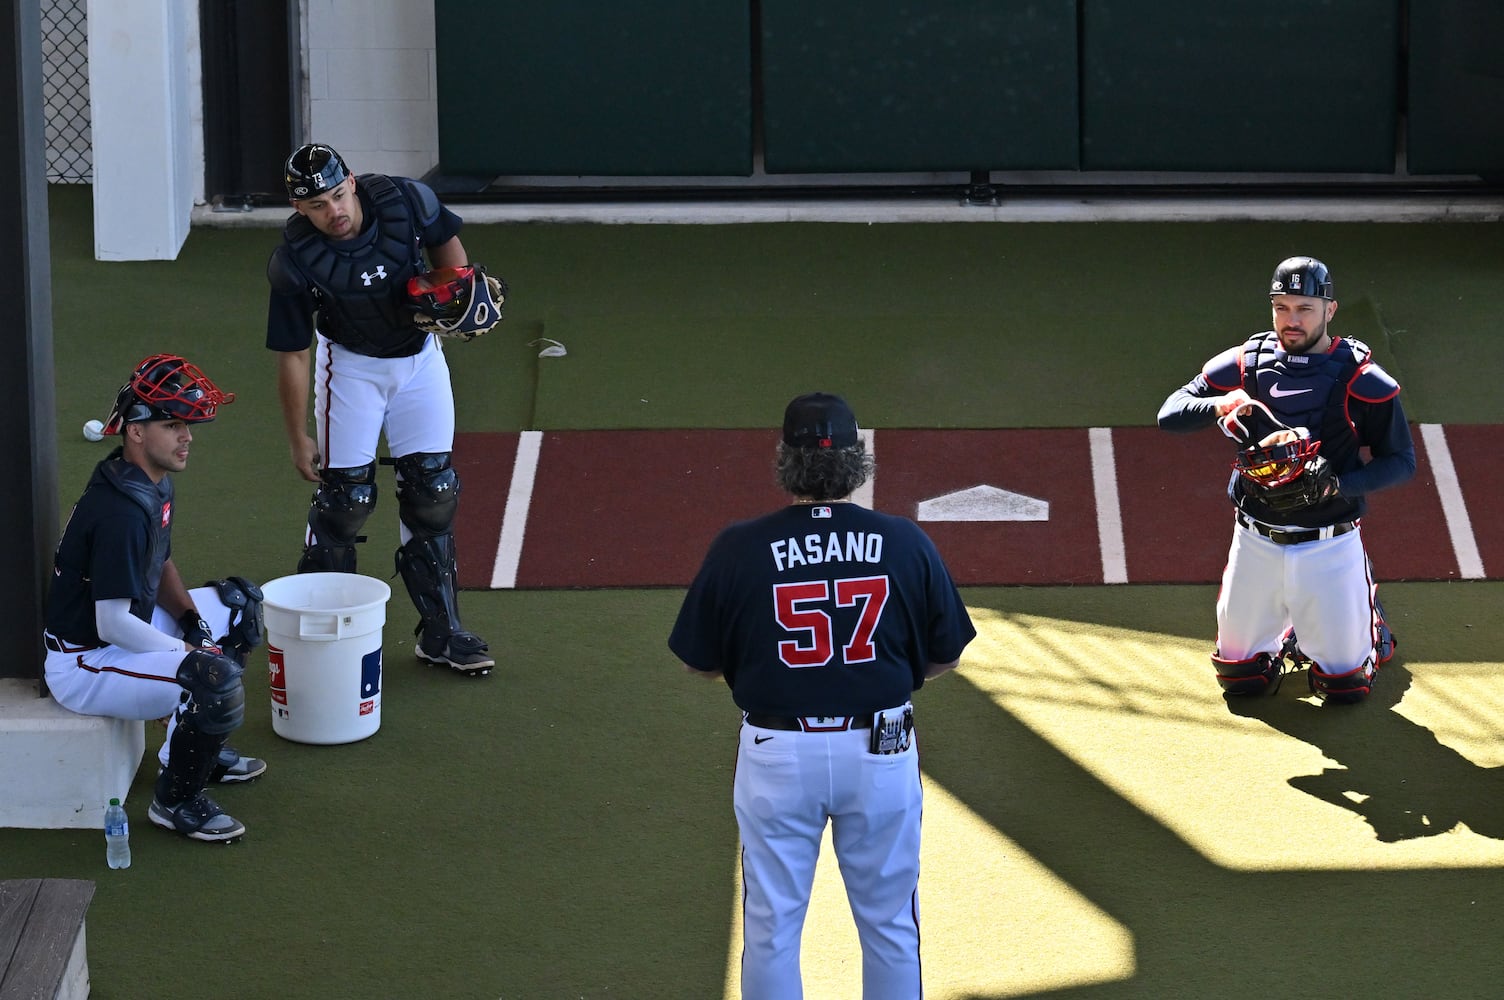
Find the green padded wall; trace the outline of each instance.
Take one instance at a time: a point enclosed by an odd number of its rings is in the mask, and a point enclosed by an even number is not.
[[[1150,4],[1139,0],[1082,0],[1082,166],[1088,170],[1326,172],[1394,173],[1401,0],[1306,0],[1288,5],[1258,0],[1167,0]]]
[[[1504,5],[1498,0],[1427,0],[1423,15],[1413,5],[1409,28],[1407,167],[1411,174],[1480,174],[1496,177],[1504,174],[1504,60],[1499,53],[1504,40]]]
[[[1075,169],[1078,165],[1077,48],[1076,0],[761,0],[761,26],[765,167],[767,173],[918,171],[955,171],[979,169]]]
[[[664,0],[651,6],[592,0],[435,0],[440,169],[450,175],[697,175],[747,176],[752,173],[750,17],[746,0]]]

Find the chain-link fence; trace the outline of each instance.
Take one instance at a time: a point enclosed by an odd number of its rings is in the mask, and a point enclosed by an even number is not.
[[[41,8],[47,171],[49,183],[90,183],[92,179],[92,144],[88,79],[88,47],[86,0],[42,0]]]

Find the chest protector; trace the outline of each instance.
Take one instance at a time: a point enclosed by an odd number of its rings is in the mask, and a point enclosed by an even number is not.
[[[110,485],[141,507],[145,514],[148,536],[148,547],[142,593],[132,601],[131,613],[149,624],[154,612],[161,578],[170,549],[170,517],[174,492],[170,478],[164,478],[160,485],[153,483],[133,465],[122,460],[105,464],[99,469],[102,476]]]
[[[1264,402],[1279,420],[1290,427],[1307,428],[1311,437],[1321,442],[1321,453],[1339,473],[1361,465],[1358,455],[1359,440],[1346,405],[1351,384],[1371,358],[1371,350],[1360,341],[1336,337],[1330,351],[1317,355],[1290,355],[1280,348],[1277,335],[1271,331],[1251,336],[1243,346],[1240,361],[1243,389],[1251,396]]]
[[[368,199],[369,227],[352,250],[336,249],[302,214],[292,216],[284,230],[284,237],[294,262],[311,283],[318,305],[318,329],[327,337],[354,352],[376,357],[408,357],[420,351],[428,335],[415,327],[404,302],[407,279],[423,270],[420,233],[416,214],[400,186],[384,174],[364,174],[357,178]]]

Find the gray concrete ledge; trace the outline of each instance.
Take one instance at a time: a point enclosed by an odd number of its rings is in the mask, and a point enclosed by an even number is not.
[[[1311,222],[1497,222],[1504,218],[1504,195],[1458,194],[1380,197],[1273,197],[1221,198],[1181,196],[1126,198],[1093,197],[1021,198],[983,206],[917,199],[853,200],[796,199],[677,201],[472,203],[454,205],[467,223],[721,224],[792,222],[831,222],[861,224],[953,222],[1209,222],[1248,221]],[[288,215],[288,208],[258,208],[247,211],[218,211],[203,204],[193,209],[192,224],[207,227],[279,227]]]

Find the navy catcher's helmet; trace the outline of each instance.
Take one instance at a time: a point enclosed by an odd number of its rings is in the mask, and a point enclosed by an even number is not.
[[[299,200],[310,198],[328,191],[342,183],[350,174],[341,156],[330,146],[315,143],[302,145],[290,155],[285,164],[284,178],[289,198]]]
[[[1317,259],[1306,256],[1295,256],[1282,261],[1275,269],[1270,284],[1270,297],[1284,294],[1310,296],[1330,300],[1334,299],[1333,283],[1326,264]]]
[[[232,402],[235,394],[222,391],[199,369],[179,356],[159,354],[144,359],[119,391],[113,408],[105,423],[104,434],[119,434],[125,424],[144,421],[181,421],[199,423],[214,420],[218,406]]]

